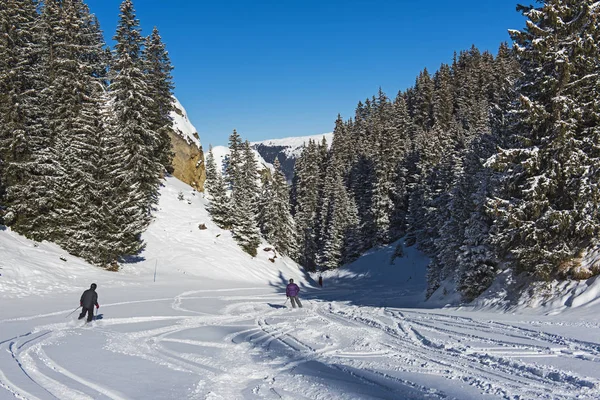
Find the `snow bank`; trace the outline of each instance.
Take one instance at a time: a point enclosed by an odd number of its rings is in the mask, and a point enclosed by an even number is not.
[[[575,309],[590,310],[600,305],[600,279],[595,277],[582,281],[571,280],[561,281],[556,280],[545,282],[532,281],[525,277],[515,276],[512,270],[508,269],[499,274],[490,288],[483,293],[480,297],[464,307],[469,309],[507,312],[556,314]]]

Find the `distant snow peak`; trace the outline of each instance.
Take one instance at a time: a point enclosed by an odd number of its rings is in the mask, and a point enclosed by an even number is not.
[[[174,109],[170,114],[173,119],[173,130],[179,134],[187,143],[196,145],[200,150],[201,146],[201,142],[198,133],[196,129],[189,119],[187,113],[185,109],[176,97],[173,97],[173,101]]]
[[[262,141],[252,142],[251,145],[255,148],[260,145],[271,147],[284,147],[285,149],[281,151],[289,158],[298,158],[304,146],[311,140],[320,143],[325,138],[329,147],[331,145],[333,137],[333,132],[329,133],[326,133],[315,135],[296,137],[291,137],[276,139],[270,139]]]

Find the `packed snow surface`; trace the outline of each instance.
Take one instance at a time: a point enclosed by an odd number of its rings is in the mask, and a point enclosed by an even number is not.
[[[588,302],[554,316],[538,309],[505,313],[450,308],[424,302],[426,259],[413,248],[406,248],[403,257],[392,260],[393,246],[371,252],[343,270],[323,274],[325,286],[321,287],[292,261],[280,255],[271,262],[272,252],[263,243],[255,259],[240,251],[228,232],[219,229],[209,221],[203,196],[175,179],[166,179],[154,221],[144,236],[147,246],[140,258],[123,265],[119,274],[102,271],[65,253],[55,245],[30,241],[8,230],[0,231],[0,399],[404,399],[600,399],[600,319],[597,304]],[[95,320],[89,324],[77,320],[79,296],[93,282],[97,283],[100,307]],[[285,284],[290,277],[300,284],[303,309],[290,309],[284,294]]]

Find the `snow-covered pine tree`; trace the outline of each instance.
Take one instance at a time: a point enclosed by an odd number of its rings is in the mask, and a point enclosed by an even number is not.
[[[280,253],[291,257],[295,257],[297,253],[297,248],[295,224],[290,212],[289,197],[289,189],[278,159],[276,159],[273,165],[275,169],[273,175],[269,190],[271,194],[264,197],[271,200],[266,204],[262,204],[265,208],[264,234],[267,241],[273,245]]]
[[[115,123],[116,135],[121,138],[123,144],[122,148],[126,155],[126,168],[123,172],[123,189],[137,187],[141,192],[143,201],[136,205],[140,208],[141,216],[133,216],[149,223],[151,207],[157,200],[160,175],[163,169],[160,159],[156,158],[155,150],[161,141],[159,133],[154,130],[154,125],[151,119],[154,101],[150,92],[151,88],[144,73],[144,62],[141,56],[142,47],[144,40],[141,35],[132,0],[124,0],[120,8],[120,15],[115,37],[115,55],[111,69],[111,81],[110,86],[111,100],[115,115]]]
[[[358,255],[357,250],[358,230],[359,220],[355,203],[352,197],[348,192],[344,184],[342,165],[337,161],[334,153],[328,163],[328,170],[324,185],[323,196],[325,203],[321,211],[322,229],[321,235],[322,241],[318,259],[320,267],[330,269],[337,268],[345,262],[350,262]]]
[[[120,8],[120,14],[115,37],[115,50],[110,71],[111,78],[109,90],[112,115],[109,121],[110,137],[107,141],[112,146],[106,150],[112,163],[113,188],[111,194],[117,207],[111,216],[113,220],[111,225],[121,230],[118,253],[122,255],[135,254],[143,248],[141,234],[149,222],[152,204],[157,201],[158,188],[162,164],[154,156],[154,150],[158,140],[158,134],[152,128],[149,118],[153,101],[148,92],[148,86],[145,80],[143,61],[141,57],[141,49],[143,42],[132,1],[124,0]]]
[[[274,218],[272,214],[273,208],[269,206],[272,204],[274,195],[273,188],[273,178],[269,170],[261,177],[261,187],[259,199],[258,214],[257,216],[259,228],[263,237],[267,238],[267,233],[273,230],[273,224]]]
[[[502,191],[488,203],[496,221],[494,239],[499,251],[514,260],[518,271],[525,271],[545,280],[559,273],[568,273],[564,267],[594,243],[599,230],[598,203],[599,152],[596,144],[599,139],[597,94],[600,68],[597,38],[598,3],[590,0],[548,0],[538,7],[518,7],[528,19],[525,30],[511,32],[519,62],[524,75],[520,81],[521,100],[519,110],[523,122],[519,129],[520,141],[519,146],[501,151],[490,162],[496,169],[506,171]]]
[[[412,145],[410,140],[409,133],[412,128],[412,122],[409,117],[404,94],[400,91],[394,101],[393,120],[393,132],[391,136],[390,145],[393,149],[393,157],[389,167],[394,169],[391,196],[394,208],[390,217],[390,235],[392,241],[398,239],[406,233],[406,219],[408,211],[408,198],[409,170],[408,159]]]
[[[47,71],[43,68],[45,56],[44,39],[44,22],[50,17],[47,13],[40,19],[36,11],[36,2],[29,0],[9,0],[2,3],[0,45],[0,149],[3,161],[2,180],[6,188],[5,204],[9,207],[5,216],[5,222],[12,225],[14,230],[35,240],[48,239],[53,231],[52,214],[54,209],[53,196],[58,170],[52,139],[45,121],[47,114],[43,99],[43,92],[47,85]]]
[[[473,140],[464,159],[465,173],[460,185],[465,187],[463,193],[470,199],[465,204],[466,212],[470,213],[463,230],[464,239],[457,258],[459,266],[457,273],[457,288],[467,301],[474,299],[489,287],[497,273],[498,257],[491,242],[492,236],[490,231],[493,221],[486,209],[487,198],[492,197],[496,186],[497,175],[483,165],[484,161],[495,153],[497,148],[507,148],[514,125],[514,113],[510,112],[517,99],[515,81],[520,74],[519,67],[512,51],[503,42],[493,63],[493,78],[489,95],[490,121],[491,134]]]
[[[391,197],[394,186],[397,163],[396,157],[398,153],[398,140],[393,119],[393,106],[380,87],[376,103],[377,107],[372,117],[373,123],[372,131],[374,172],[373,174],[374,182],[371,200],[371,207],[370,214],[373,218],[375,244],[387,244],[390,240],[390,219],[395,207]]]
[[[313,270],[316,266],[316,260],[318,252],[318,236],[319,232],[316,231],[316,219],[318,218],[319,198],[319,191],[321,186],[320,177],[320,171],[321,167],[320,162],[319,148],[313,140],[309,140],[308,144],[303,150],[295,166],[296,201],[295,214],[294,216],[298,241],[298,262],[308,268]]]
[[[255,157],[248,141],[244,142],[239,150],[241,164],[234,173],[235,179],[233,183],[232,200],[232,213],[233,217],[232,228],[232,233],[234,238],[238,243],[242,249],[253,257],[257,255],[257,248],[260,243],[260,232],[258,228],[257,214],[258,200],[259,196],[258,191],[258,181],[259,177]]]
[[[145,43],[142,53],[145,66],[145,73],[148,90],[154,102],[150,105],[151,113],[148,118],[151,120],[153,131],[157,132],[158,138],[154,151],[154,157],[160,161],[165,169],[171,174],[173,171],[172,160],[174,155],[171,148],[171,144],[169,133],[172,128],[172,120],[170,113],[173,108],[173,92],[174,86],[171,72],[173,69],[168,53],[157,28],[155,26],[151,35],[147,37]]]
[[[104,43],[100,41],[92,18],[86,5],[79,0],[64,0],[60,5],[60,17],[56,24],[50,27],[52,40],[47,66],[50,78],[49,85],[46,91],[47,98],[54,107],[47,120],[56,147],[61,174],[61,184],[57,186],[54,195],[57,206],[53,239],[71,253],[93,262],[98,261],[96,257],[101,220],[107,216],[100,214],[101,197],[99,192],[98,169],[101,147],[100,143],[104,134],[100,112],[104,87],[94,73],[102,68],[100,61],[103,54]]]
[[[230,202],[227,192],[227,186],[222,174],[221,168],[218,169],[215,160],[211,146],[209,146],[209,151],[206,160],[206,179],[204,187],[210,202],[208,206],[208,210],[212,218],[216,225],[223,229],[230,229],[232,224]]]
[[[235,129],[229,137],[229,141],[228,145],[229,149],[229,154],[226,160],[225,173],[226,171],[226,181],[229,185],[230,190],[234,190],[235,182],[240,180],[241,169],[243,162],[243,144],[240,136]]]

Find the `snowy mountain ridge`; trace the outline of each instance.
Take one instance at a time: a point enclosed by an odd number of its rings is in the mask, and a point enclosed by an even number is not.
[[[311,140],[320,144],[324,138],[330,148],[333,138],[333,132],[317,135],[296,137],[292,137],[259,141],[251,143],[252,148],[259,152],[260,154],[268,163],[273,164],[276,158],[281,163],[281,168],[288,182],[292,181],[294,173],[295,162],[300,156],[304,147]]]
[[[270,139],[262,141],[251,142],[251,146],[255,148],[261,145],[269,147],[281,147],[285,148],[281,152],[289,158],[290,157],[298,158],[300,155],[305,145],[311,140],[320,143],[325,138],[330,148],[333,137],[333,132],[315,135],[295,137],[290,137],[275,139]]]

